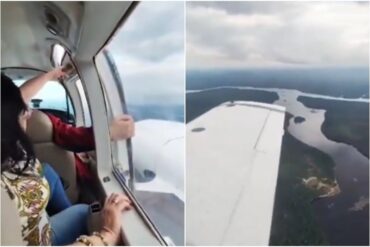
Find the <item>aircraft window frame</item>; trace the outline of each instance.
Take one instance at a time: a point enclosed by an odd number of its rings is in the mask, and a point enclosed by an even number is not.
[[[137,211],[144,221],[149,228],[158,240],[164,245],[168,244],[167,243],[145,210],[140,204],[133,193],[131,188],[129,186],[129,176],[128,165],[122,162],[122,160],[127,160],[128,151],[126,145],[126,140],[122,140],[118,141],[111,141],[111,153],[113,162],[112,167],[112,171],[115,178],[118,182],[123,188],[130,196],[132,201],[136,206]],[[101,82],[102,82],[104,97],[107,108],[108,120],[111,121],[118,112],[122,112],[122,109],[115,104],[118,99],[119,103],[120,101],[119,97],[112,97],[118,90],[115,83],[110,83],[113,79],[105,77],[107,74],[104,68],[107,64],[106,58],[105,58],[100,51],[94,58],[95,62],[95,67],[98,73]],[[109,97],[107,97],[107,91],[111,92]],[[121,152],[121,150],[126,150],[125,152]],[[115,101],[112,104],[112,100]]]
[[[125,98],[123,84],[119,75],[117,69],[116,65],[108,50],[104,50],[103,53],[106,62],[110,69],[110,71],[113,77],[113,80],[115,84],[121,105],[122,109],[121,110],[124,114],[128,114],[127,106]],[[127,158],[128,166],[128,174],[124,172],[123,172],[122,176],[123,175],[126,177],[129,188],[132,190],[134,189],[134,180],[135,174],[132,155],[132,142],[131,138],[127,138],[126,141]],[[118,158],[118,162],[120,160],[119,156]],[[112,107],[111,103],[110,106]]]
[[[112,121],[115,116],[122,114],[121,106],[122,102],[118,93],[118,89],[116,84],[113,77],[105,57],[101,52],[95,57],[95,66],[98,72],[103,87],[104,97],[106,102],[108,113],[108,121]],[[129,175],[128,156],[129,154],[127,148],[127,140],[121,140],[119,141],[111,141],[112,154],[113,162],[113,170],[118,171],[123,174],[124,182],[128,187],[129,185],[128,181],[130,180]],[[107,92],[110,92],[109,97]],[[120,151],[125,150],[127,151]]]
[[[118,182],[129,195],[133,203],[136,205],[136,209],[141,217],[160,243],[163,245],[167,245],[167,242],[151,219],[147,212],[140,204],[140,203],[136,198],[130,185],[129,171],[128,164],[127,166],[120,161],[128,159],[127,140],[121,140],[119,141],[111,141],[112,159],[113,162],[112,167],[112,171],[115,178]],[[95,57],[95,67],[99,75],[103,88],[104,97],[107,109],[108,119],[110,121],[112,120],[115,114],[119,111],[122,113],[122,109],[116,106],[116,104],[112,104],[112,99],[116,101],[120,97],[112,97],[112,93],[117,93],[116,83],[110,82],[113,80],[107,80],[104,75],[105,73],[104,68],[102,68],[107,62],[104,56],[99,52]],[[115,88],[115,90],[111,90],[108,98],[108,93],[109,87]],[[103,61],[99,60],[102,58]]]
[[[82,113],[84,125],[86,127],[91,127],[92,125],[92,120],[91,116],[90,107],[86,94],[84,86],[80,78],[79,78],[74,81],[79,97],[79,99],[81,103]]]
[[[114,59],[110,55],[109,51],[107,48],[113,39],[119,31],[121,31],[125,23],[122,22],[126,21],[126,18],[132,14],[132,8],[128,15],[126,13],[120,25],[114,31],[110,37],[105,43],[99,52],[94,57],[95,66],[98,72],[100,78],[102,79],[103,85],[107,83],[111,84],[110,87],[116,88],[114,94],[118,93],[118,98],[120,102],[120,112],[127,114],[127,106],[126,102],[125,97],[124,83],[121,82],[121,77],[118,73],[116,67]],[[121,169],[114,164],[113,165],[113,172],[116,176],[117,180],[121,183],[122,181],[127,186],[134,198],[136,197],[135,193],[135,189],[133,185],[135,180],[134,171],[135,166],[131,163],[130,158],[132,161],[132,150],[129,143],[126,147],[126,151],[128,158],[128,162],[129,169]],[[157,223],[152,221],[150,215],[146,213],[146,209],[139,204],[151,223],[157,230],[162,238],[165,239],[161,232],[157,227]],[[103,74],[107,73],[107,68],[102,72],[101,64],[106,67],[108,67],[108,72],[112,78],[109,80],[103,80],[106,79]],[[110,92],[108,101],[111,108],[115,108],[118,106],[113,102],[109,102],[112,97],[112,90],[107,90]],[[113,141],[111,145],[112,149],[112,157],[116,156],[113,153],[115,149]],[[172,244],[167,237],[165,241],[168,244]],[[117,148],[116,151],[122,152],[124,149]],[[105,94],[106,104],[107,102],[108,94]],[[130,140],[126,140],[126,144],[132,140],[128,139]],[[185,220],[185,210],[184,212],[184,222]],[[138,5],[137,3],[134,7],[136,8]],[[168,235],[168,232],[162,232]],[[185,113],[185,105],[184,107],[184,115]],[[184,125],[184,133],[185,131],[185,123]],[[117,163],[119,164],[119,159]]]
[[[86,93],[86,89],[84,83],[82,83],[80,74],[76,66],[76,64],[71,54],[71,51],[61,43],[56,43],[64,49],[64,55],[62,58],[60,66],[65,66],[68,64],[70,64],[75,73],[69,80],[73,83],[76,90],[79,98],[79,102],[81,106],[81,111],[83,112],[76,112],[75,110],[75,117],[77,123],[77,114],[82,114],[83,126],[88,127],[92,127],[93,123],[92,120],[90,103]]]

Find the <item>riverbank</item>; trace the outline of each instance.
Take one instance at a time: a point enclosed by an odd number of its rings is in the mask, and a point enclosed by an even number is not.
[[[253,101],[265,103],[272,103],[279,98],[277,92],[272,92],[257,90],[250,90],[228,89],[215,89],[193,93],[187,93],[186,98],[186,122],[189,122],[198,116],[203,114],[213,108],[225,102],[232,101]]]
[[[186,90],[192,90],[224,86],[244,87],[244,86],[264,88],[266,89],[275,88],[294,90],[298,90],[305,93],[312,93],[321,95],[325,95],[337,97],[352,98],[369,98],[369,74],[367,65],[362,67],[322,67],[300,68],[289,69],[275,68],[265,68],[235,69],[225,70],[221,69],[215,70],[188,70],[186,74]]]
[[[297,100],[304,104],[307,107],[315,109],[322,109],[326,110],[325,115],[325,120],[321,128],[322,132],[327,138],[337,142],[345,143],[353,146],[369,159],[369,103],[353,102],[346,102],[313,98],[303,96],[299,96]]]

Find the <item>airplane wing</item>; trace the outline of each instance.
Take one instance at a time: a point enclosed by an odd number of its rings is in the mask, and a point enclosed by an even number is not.
[[[166,240],[167,243],[171,245],[184,243],[184,176],[185,142],[184,138],[185,132],[185,124],[177,122],[161,120],[148,119],[139,121],[135,124],[136,133],[133,139],[133,158],[135,170],[135,174],[143,180],[137,179],[134,185],[135,189],[135,196],[153,221]]]
[[[135,183],[135,190],[142,191],[147,191],[168,193],[176,195],[182,201],[184,201],[184,157],[185,153],[184,149],[185,143],[184,137],[185,133],[185,125],[182,123],[171,121],[149,119],[136,122],[135,126],[136,132],[133,142],[133,159],[135,168],[138,173],[145,177],[145,172],[149,171],[153,174],[153,178],[146,182],[139,182]]]
[[[270,233],[279,163],[285,113],[285,108],[280,106],[255,102],[238,101],[221,104],[187,124],[186,136],[187,168],[186,201],[187,245],[268,245]]]
[[[151,181],[142,183],[136,183],[135,186],[135,190],[138,191],[156,192],[161,193],[175,194],[181,201],[184,201],[184,192],[176,188],[171,184],[165,181],[161,178],[156,178]]]

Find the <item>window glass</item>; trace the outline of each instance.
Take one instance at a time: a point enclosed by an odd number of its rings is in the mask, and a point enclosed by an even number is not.
[[[65,89],[58,81],[48,81],[45,85],[31,100],[31,102],[29,102],[29,106],[34,109],[41,109],[54,114],[61,118],[63,121],[70,122],[74,122],[74,116],[75,116],[72,102]],[[14,81],[17,86],[21,86],[26,80],[16,80]]]
[[[109,67],[109,76],[105,67],[97,62],[98,71],[104,82],[111,85],[105,85],[108,99],[111,103],[113,110],[119,105],[121,113],[126,112],[134,117],[135,123],[135,136],[132,140],[132,150],[128,144],[126,150],[118,149],[117,152],[127,152],[132,155],[134,175],[132,192],[156,227],[169,244],[184,245],[184,134],[185,130],[184,115],[184,4],[180,2],[140,2],[101,54],[96,57],[98,61],[103,54]],[[118,92],[117,96],[112,87],[113,83]]]
[[[136,120],[151,119],[158,119],[171,120],[180,122],[184,121],[184,47],[183,20],[184,14],[181,13],[182,3],[141,3],[137,7],[110,44],[109,43],[108,49],[118,67],[123,68],[118,71],[124,83],[125,96],[128,110]]]

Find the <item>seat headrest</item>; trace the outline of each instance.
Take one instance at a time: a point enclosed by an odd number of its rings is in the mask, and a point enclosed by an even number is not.
[[[53,136],[53,127],[51,121],[48,116],[44,113],[38,110],[33,110],[30,119],[28,119],[26,132],[29,137],[33,143],[35,143],[52,142]]]

